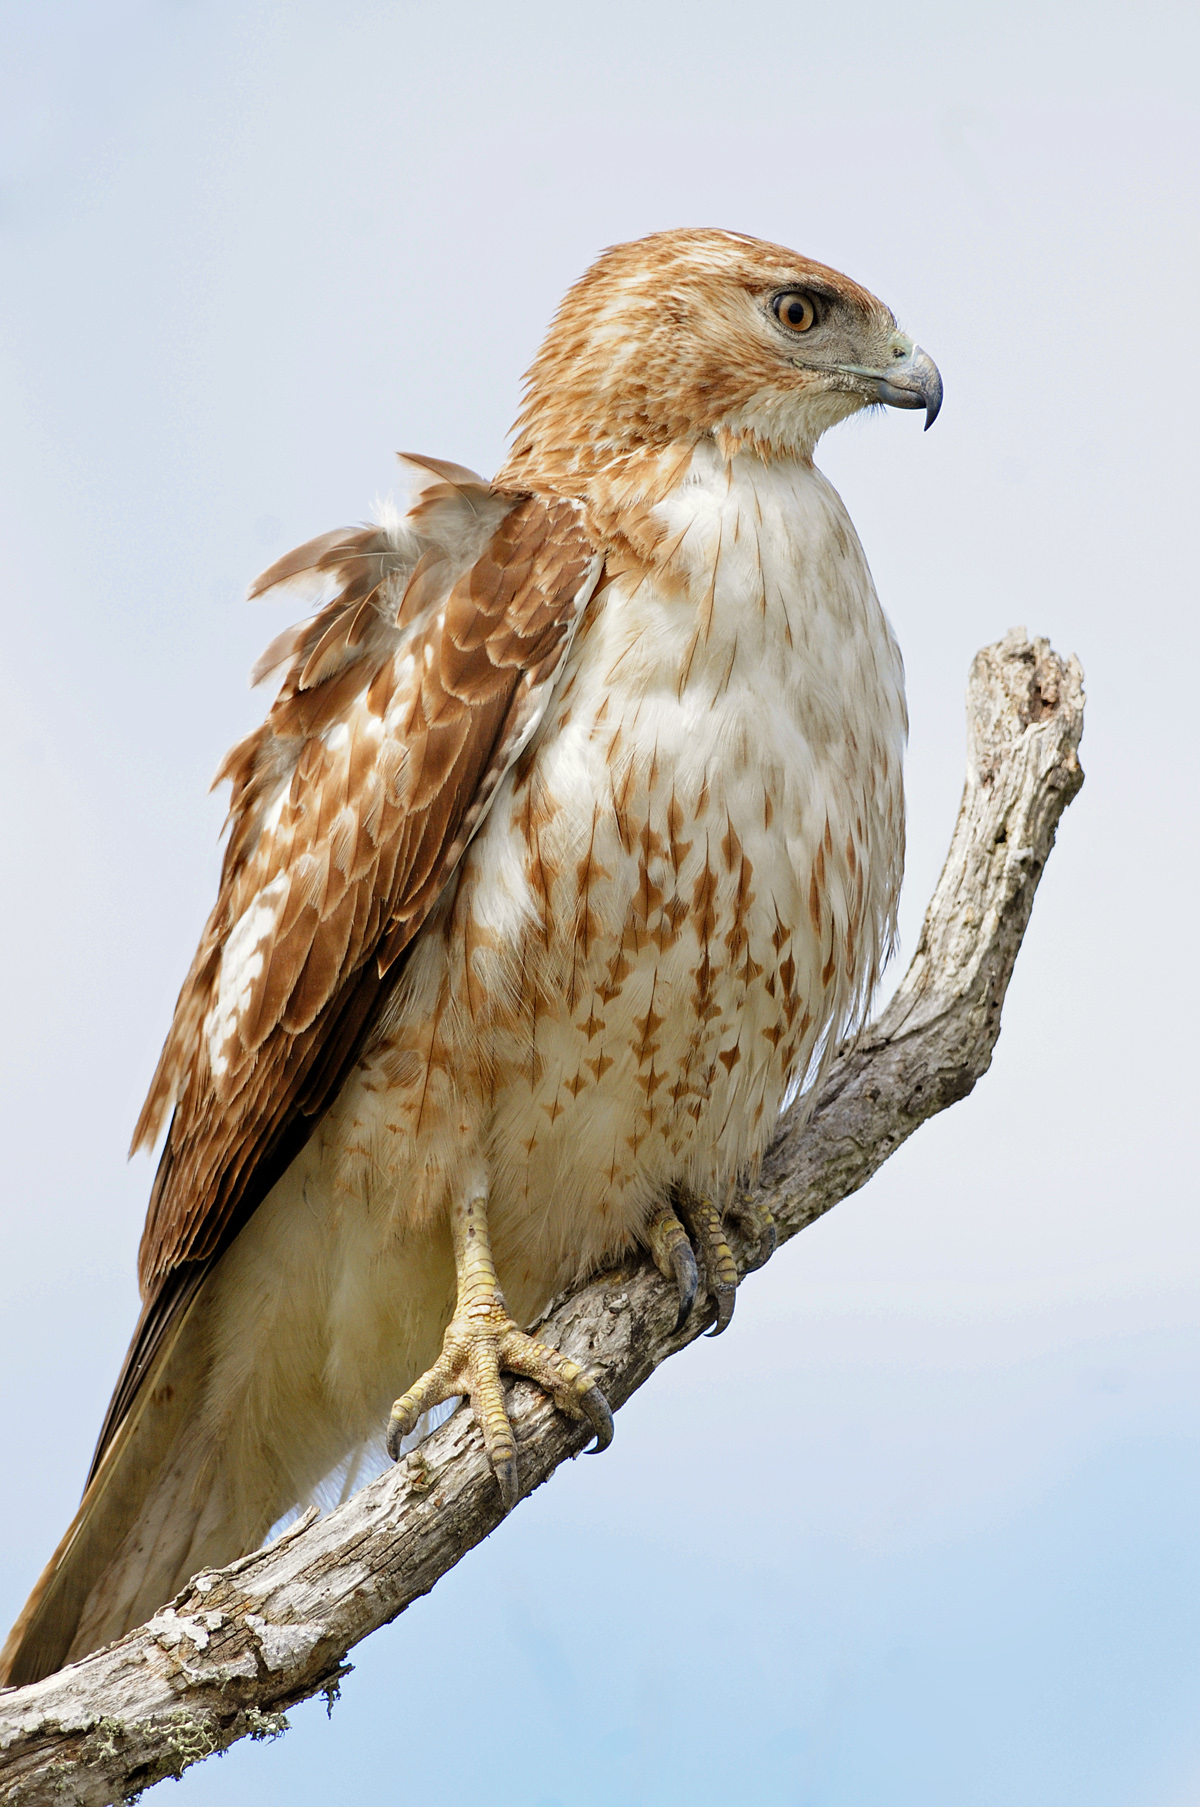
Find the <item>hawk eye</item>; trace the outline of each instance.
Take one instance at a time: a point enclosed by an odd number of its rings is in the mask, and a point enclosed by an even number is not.
[[[774,298],[773,309],[778,320],[789,329],[798,332],[807,332],[816,322],[816,310],[812,297],[801,291],[787,291]]]

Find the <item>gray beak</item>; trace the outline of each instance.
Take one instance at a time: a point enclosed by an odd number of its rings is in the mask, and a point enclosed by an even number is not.
[[[859,379],[862,388],[871,400],[904,409],[925,408],[925,431],[932,425],[942,406],[943,386],[939,371],[931,358],[920,348],[903,338],[899,344],[908,346],[903,356],[898,357],[883,370],[854,365],[837,366],[840,370]]]
[[[932,359],[919,347],[913,346],[907,356],[891,365],[883,372],[874,373],[874,395],[877,400],[893,407],[911,409],[923,407],[926,413],[925,430],[932,426],[941,408],[943,397],[943,386],[940,374]]]

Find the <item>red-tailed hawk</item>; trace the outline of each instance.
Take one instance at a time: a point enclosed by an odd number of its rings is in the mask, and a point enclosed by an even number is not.
[[[392,1453],[432,1405],[469,1394],[506,1503],[520,1488],[500,1374],[530,1376],[607,1441],[612,1419],[593,1379],[524,1332],[557,1290],[642,1242],[679,1281],[685,1311],[696,1288],[690,1229],[724,1327],[737,1281],[720,1226],[734,1183],[762,1157],[783,1100],[862,1013],[891,942],[903,854],[903,667],[849,517],[811,458],[822,431],[872,402],[938,413],[941,379],[882,303],[847,278],[778,246],[721,231],[672,231],[608,251],[569,293],[532,368],[511,454],[494,483],[433,459],[409,459],[417,494],[406,515],[323,536],[280,560],[254,587],[315,586],[318,612],[272,645],[258,671],[286,673],[267,720],[225,759],[233,799],[221,884],[134,1137],[139,1148],[167,1129],[139,1257],[144,1308],[106,1419],[81,1508],[6,1644],[0,1680],[29,1682],[141,1623],[203,1566],[220,1566],[257,1545],[279,1517],[386,1427]]]

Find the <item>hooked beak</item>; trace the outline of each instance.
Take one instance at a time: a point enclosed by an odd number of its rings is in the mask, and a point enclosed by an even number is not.
[[[842,365],[839,369],[858,378],[870,399],[898,408],[913,409],[923,407],[926,413],[925,430],[932,426],[942,406],[943,386],[939,371],[927,353],[909,342],[904,354],[882,370],[862,366]]]

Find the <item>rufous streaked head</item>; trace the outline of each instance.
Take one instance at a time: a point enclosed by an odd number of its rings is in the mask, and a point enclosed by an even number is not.
[[[890,308],[851,278],[782,246],[716,229],[680,229],[609,248],[568,292],[526,378],[526,395],[504,481],[545,480],[559,485],[636,457],[709,436],[734,449],[751,448],[764,457],[809,457],[825,430],[872,403],[925,410],[928,427],[941,407],[942,382],[935,364],[899,326]]]

